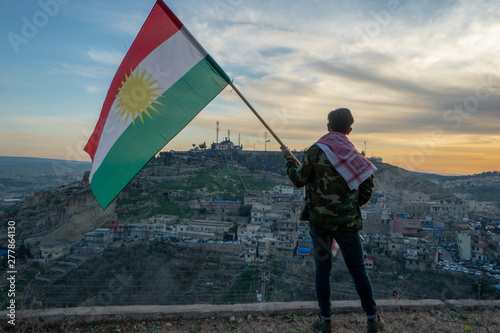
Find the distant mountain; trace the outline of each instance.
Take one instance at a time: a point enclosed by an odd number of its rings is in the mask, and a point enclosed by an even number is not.
[[[375,184],[375,190],[387,194],[393,194],[399,191],[422,192],[430,195],[431,200],[450,200],[455,198],[454,194],[443,187],[441,183],[435,181],[432,177],[428,177],[424,174],[406,170],[390,164],[379,162],[374,162],[377,169],[374,176]]]
[[[0,156],[0,199],[15,198],[21,199],[44,190],[51,190],[56,188],[82,179],[84,172],[91,169],[91,162],[65,160],[24,157],[16,157]],[[0,209],[4,208],[0,205]]]
[[[492,177],[500,177],[500,171],[490,171],[482,173],[469,175],[462,175],[446,176],[437,174],[429,173],[422,173],[416,172],[417,175],[425,179],[432,181],[437,181],[441,183],[448,181],[466,180],[471,179],[482,179]]]
[[[82,175],[86,171],[91,169],[91,162],[54,159],[27,157],[22,157],[0,156],[0,174],[8,174],[33,173],[51,174],[72,173]]]
[[[500,171],[490,171],[478,174],[458,176],[444,176],[432,174],[417,174],[420,177],[442,186],[459,197],[466,199],[494,203],[500,208]]]

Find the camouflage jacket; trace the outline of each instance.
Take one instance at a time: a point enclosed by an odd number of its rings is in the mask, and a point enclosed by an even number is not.
[[[362,220],[360,207],[369,201],[371,197],[373,189],[373,176],[367,179],[360,185],[358,189],[350,190],[346,182],[342,177],[333,167],[322,150],[318,146],[314,145],[304,153],[302,164],[298,166],[291,156],[286,157],[287,172],[290,179],[295,186],[299,188],[305,186],[305,197],[304,206],[301,214],[300,219],[309,221],[311,225],[316,225],[326,230],[345,231],[357,231],[362,229]]]

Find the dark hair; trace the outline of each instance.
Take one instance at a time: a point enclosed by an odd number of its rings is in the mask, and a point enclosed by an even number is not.
[[[350,110],[346,108],[339,108],[332,111],[328,114],[328,121],[330,125],[331,131],[338,132],[345,134],[348,132],[354,122],[354,119],[352,115]]]

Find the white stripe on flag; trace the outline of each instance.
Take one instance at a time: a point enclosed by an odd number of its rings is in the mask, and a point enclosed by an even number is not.
[[[150,81],[160,80],[153,86],[162,88],[153,92],[157,94],[161,95],[187,73],[194,66],[207,55],[202,48],[192,44],[189,32],[184,31],[184,27],[176,33],[150,53],[138,66],[139,75],[146,69],[145,77],[153,73]],[[113,104],[105,123],[95,155],[93,160],[91,173],[89,179],[91,181],[94,173],[100,166],[105,157],[116,141],[130,125],[134,121],[130,117],[125,124],[124,117],[120,121],[120,116],[115,117],[117,105]],[[130,75],[130,68],[125,74]]]

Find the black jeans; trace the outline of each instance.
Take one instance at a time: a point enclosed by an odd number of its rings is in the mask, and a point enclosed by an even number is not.
[[[316,268],[315,277],[316,294],[320,310],[320,316],[324,319],[329,319],[332,315],[330,299],[331,295],[330,276],[332,265],[332,239],[336,240],[342,252],[346,264],[354,282],[355,287],[360,298],[362,307],[368,319],[374,319],[377,315],[376,304],[374,300],[373,292],[371,282],[365,270],[363,251],[362,246],[358,232],[340,232],[324,230],[314,226],[310,226],[310,233],[312,240]]]

